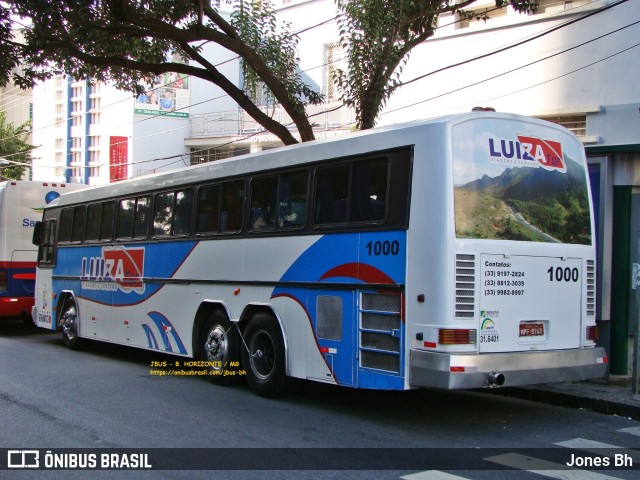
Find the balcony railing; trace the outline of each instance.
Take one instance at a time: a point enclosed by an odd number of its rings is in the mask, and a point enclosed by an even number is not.
[[[190,138],[197,138],[215,136],[239,136],[264,131],[264,128],[260,125],[243,110],[216,112],[190,115]],[[315,130],[348,129],[355,121],[354,112],[338,103],[309,106],[305,109]],[[262,107],[263,112],[270,116],[280,123],[286,125],[291,129],[295,128],[290,117],[282,108],[278,107]]]

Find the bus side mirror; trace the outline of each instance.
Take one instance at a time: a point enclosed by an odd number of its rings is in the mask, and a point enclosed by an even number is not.
[[[32,243],[37,246],[40,246],[42,242],[44,229],[44,225],[42,221],[37,221],[35,224],[34,230],[33,232]]]

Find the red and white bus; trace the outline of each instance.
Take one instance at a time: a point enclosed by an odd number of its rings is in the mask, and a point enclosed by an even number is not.
[[[37,221],[41,220],[44,206],[62,193],[77,187],[57,183],[18,181],[0,182],[0,317],[29,316],[34,302],[35,271],[37,251],[32,242],[33,229]]]
[[[62,330],[65,343],[75,349],[87,338],[197,358],[216,382],[224,383],[242,373],[253,390],[262,395],[278,395],[289,376],[357,388],[404,389],[419,387],[466,388],[519,385],[600,377],[607,372],[605,349],[596,346],[595,258],[591,199],[583,146],[571,132],[557,125],[530,118],[492,112],[473,113],[387,127],[257,153],[71,193],[45,207],[40,245],[34,317],[38,326]],[[173,370],[185,360],[161,364]]]

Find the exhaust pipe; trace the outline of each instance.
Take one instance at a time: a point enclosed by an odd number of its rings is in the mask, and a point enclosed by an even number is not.
[[[501,386],[503,385],[505,381],[505,377],[502,373],[496,372],[491,372],[488,376],[488,381],[490,386],[493,387],[497,386]]]

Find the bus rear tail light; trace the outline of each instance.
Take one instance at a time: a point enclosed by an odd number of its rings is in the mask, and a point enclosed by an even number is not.
[[[595,341],[599,339],[599,327],[594,325],[590,326],[586,326],[586,340],[593,341]]]
[[[442,345],[459,345],[476,344],[476,330],[470,329],[439,329],[438,336],[438,343]]]
[[[5,270],[0,270],[0,291],[6,291],[7,289],[7,271]]]

